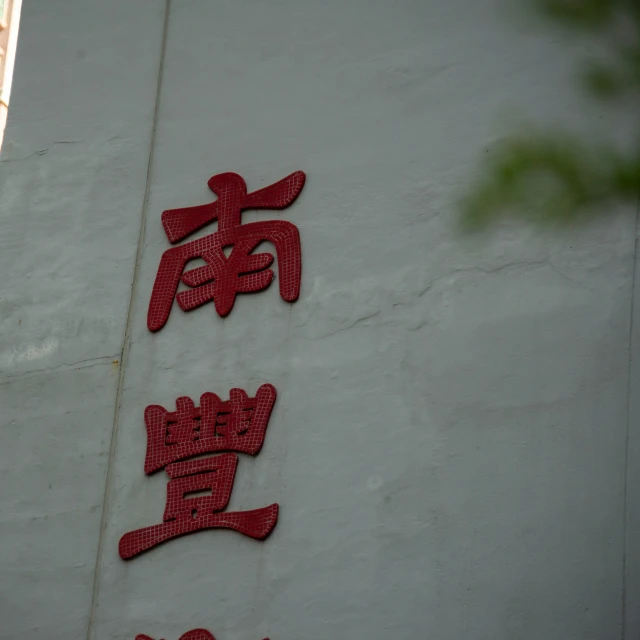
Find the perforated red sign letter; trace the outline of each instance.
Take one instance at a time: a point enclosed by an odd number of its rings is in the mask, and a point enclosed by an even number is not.
[[[232,512],[223,511],[229,502],[238,462],[236,451],[256,455],[262,447],[269,419],[276,397],[276,390],[272,385],[264,384],[258,390],[255,397],[250,398],[243,389],[231,389],[229,401],[222,401],[216,394],[206,393],[201,396],[199,408],[187,397],[177,398],[175,412],[170,412],[158,405],[148,406],[144,413],[147,430],[147,451],[144,468],[147,475],[165,467],[169,479],[163,522],[127,533],[119,541],[119,553],[122,559],[129,559],[168,540],[204,529],[221,528],[232,529],[255,539],[265,539],[277,524],[279,504],[246,511]],[[222,451],[230,453],[194,459],[194,456]]]
[[[305,173],[297,171],[276,183],[249,194],[244,179],[236,173],[224,173],[213,176],[208,182],[209,187],[219,197],[214,203],[190,207],[163,211],[162,222],[169,241],[175,243],[216,219],[218,226],[216,233],[164,251],[156,277],[149,306],[147,321],[149,330],[156,331],[162,328],[167,321],[175,297],[182,309],[187,312],[212,300],[218,314],[223,317],[230,313],[238,293],[256,292],[267,288],[275,275],[268,267],[275,261],[270,253],[252,253],[264,240],[274,244],[278,258],[281,297],[288,302],[296,301],[300,292],[301,258],[300,238],[297,227],[288,221],[276,220],[241,224],[241,211],[248,209],[283,209],[293,204],[305,184]],[[204,260],[206,265],[184,272],[187,262],[197,258]],[[180,280],[191,289],[177,293]],[[224,252],[224,248],[232,248],[229,257]]]

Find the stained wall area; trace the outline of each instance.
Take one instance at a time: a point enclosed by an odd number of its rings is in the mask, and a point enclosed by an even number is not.
[[[585,47],[509,13],[499,0],[342,0],[308,1],[24,0],[10,113],[0,165],[0,311],[0,573],[0,639],[132,640],[140,633],[169,640],[197,627],[208,628],[219,640],[391,638],[577,640],[638,636],[640,629],[638,470],[637,325],[632,324],[637,213],[622,209],[584,228],[546,234],[507,224],[488,237],[464,241],[456,234],[453,201],[473,177],[478,155],[493,152],[505,114],[523,113],[540,122],[625,137],[625,121],[584,102],[571,80]],[[166,326],[154,334],[147,329],[147,309],[160,258],[170,246],[160,222],[161,211],[212,201],[206,181],[216,173],[237,172],[253,192],[300,169],[308,178],[298,201],[283,211],[246,211],[242,221],[285,219],[297,225],[302,239],[302,288],[297,303],[280,300],[276,283],[264,292],[239,297],[228,318],[217,317],[210,303],[185,314],[175,303]],[[220,529],[183,536],[124,563],[117,543],[125,532],[161,522],[168,477],[144,475],[146,405],[175,408],[175,398],[213,392],[226,399],[232,386],[254,392],[268,382],[279,391],[263,448],[257,457],[240,456],[229,510],[245,510],[279,502],[279,524],[264,543]]]

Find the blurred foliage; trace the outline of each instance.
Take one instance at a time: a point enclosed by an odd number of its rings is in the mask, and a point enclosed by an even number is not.
[[[514,134],[498,145],[497,149],[483,159],[480,178],[462,202],[461,219],[465,228],[470,230],[483,228],[504,214],[519,215],[529,221],[541,224],[566,224],[595,215],[602,215],[609,209],[602,205],[623,202],[639,203],[640,195],[640,108],[638,108],[638,130],[629,133],[637,139],[632,152],[624,152],[613,146],[587,142],[566,132],[534,130]],[[571,30],[581,32],[599,41],[606,41],[611,53],[605,60],[587,61],[583,76],[585,88],[590,98],[608,102],[613,109],[615,101],[630,100],[637,108],[640,95],[640,0],[526,0],[551,20]]]

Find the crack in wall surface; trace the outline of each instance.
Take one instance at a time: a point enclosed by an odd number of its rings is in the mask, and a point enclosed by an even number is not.
[[[0,163],[7,163],[20,162],[28,159],[35,156],[41,156],[46,154],[50,149],[56,145],[78,144],[84,141],[80,139],[78,140],[63,140],[55,141],[48,146],[21,157],[15,158],[10,157],[1,159]]]
[[[623,530],[622,584],[621,593],[621,640],[627,640],[628,624],[627,608],[628,585],[629,573],[627,563],[627,553],[628,541],[627,529],[629,524],[628,515],[629,446],[631,427],[632,399],[632,388],[634,368],[633,353],[634,348],[635,308],[636,295],[640,295],[640,290],[636,291],[638,282],[636,277],[638,252],[640,244],[640,196],[636,207],[636,216],[634,250],[633,254],[630,311],[628,342],[629,361],[627,375],[627,394],[626,415],[627,419],[625,440],[624,461],[623,516],[622,526]]]
[[[104,551],[104,542],[107,526],[107,518],[109,511],[113,469],[115,457],[120,411],[126,366],[131,340],[132,321],[141,263],[144,251],[146,223],[151,186],[159,112],[160,97],[161,98],[171,4],[171,0],[165,0],[155,99],[152,121],[145,186],[140,218],[140,227],[126,319],[120,359],[120,372],[116,394],[112,429],[102,506],[102,510],[97,550],[93,576],[93,582],[86,636],[86,640],[91,640],[97,611],[102,562]]]
[[[41,375],[63,372],[74,369],[81,369],[108,364],[112,364],[120,358],[120,354],[98,357],[85,359],[70,363],[63,363],[59,365],[37,369],[30,370],[20,374],[11,375],[0,378],[0,385],[7,384],[19,380]]]
[[[560,277],[571,281],[574,285],[585,286],[572,280],[560,272],[550,263],[549,258],[535,261],[513,261],[493,268],[477,267],[469,267],[453,269],[430,280],[425,284],[415,287],[413,291],[406,291],[402,297],[406,298],[395,302],[381,301],[376,308],[372,309],[370,304],[359,310],[355,311],[357,317],[344,320],[345,324],[323,334],[313,336],[317,339],[322,339],[364,324],[368,320],[383,315],[385,311],[390,311],[399,307],[411,306],[417,302],[441,282],[450,278],[461,275],[485,274],[490,275],[502,272],[515,271],[519,273],[524,273],[546,265]],[[304,320],[296,325],[297,329],[305,328],[312,320],[315,314],[311,314]],[[418,326],[408,329],[414,331],[427,325],[428,321],[424,320]],[[456,286],[453,284],[443,290],[447,290]],[[383,318],[382,324],[389,322]]]

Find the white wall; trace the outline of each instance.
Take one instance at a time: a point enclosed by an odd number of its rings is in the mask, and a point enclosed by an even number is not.
[[[0,272],[4,275],[0,301],[0,494],[2,498],[0,521],[2,595],[0,599],[0,635],[3,639],[36,638],[75,639],[85,637],[91,607],[95,568],[124,333],[142,212],[156,92],[164,8],[161,2],[82,0],[57,2],[26,0],[23,7],[11,108],[0,165]],[[135,637],[125,622],[122,637]]]
[[[1,639],[132,640],[138,632],[170,640],[195,627],[206,627],[220,640],[432,639],[583,640],[620,637],[623,621],[625,472],[635,217],[624,210],[588,227],[544,236],[513,225],[478,241],[461,241],[455,232],[452,200],[472,178],[477,158],[497,140],[503,113],[515,110],[543,122],[623,134],[624,121],[606,121],[606,109],[586,108],[571,79],[585,46],[511,15],[499,0],[324,0],[185,0],[169,2],[165,54],[162,58],[165,0],[25,0],[12,100],[0,171],[1,269],[6,275],[0,296],[0,487]],[[276,288],[240,298],[228,319],[219,319],[210,305],[186,314],[175,306],[165,328],[153,335],[146,328],[147,305],[160,256],[169,246],[160,223],[161,210],[210,201],[206,182],[215,172],[236,171],[254,190],[300,168],[309,178],[300,199],[286,212],[247,212],[244,220],[286,219],[299,226],[303,247],[302,294],[293,306],[281,301]],[[116,549],[122,533],[162,521],[167,475],[144,476],[144,408],[212,390],[225,398],[233,385],[254,392],[263,381],[275,384],[279,394],[263,450],[255,459],[241,455],[230,509],[281,503],[280,522],[264,544],[227,531],[204,532],[175,540],[125,564]],[[640,634],[636,500],[629,508],[627,639]],[[634,425],[629,448],[629,497],[637,496],[638,445]]]

